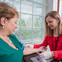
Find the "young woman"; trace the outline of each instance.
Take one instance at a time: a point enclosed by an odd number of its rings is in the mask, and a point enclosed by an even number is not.
[[[62,27],[60,17],[57,11],[52,11],[48,13],[45,18],[45,23],[46,31],[46,35],[44,40],[42,44],[36,45],[34,45],[34,48],[38,48],[43,46],[46,47],[49,45],[50,51],[51,52],[45,52],[41,54],[41,57],[44,56],[42,57],[46,59],[53,58],[57,61],[60,62],[58,61],[62,60]]]

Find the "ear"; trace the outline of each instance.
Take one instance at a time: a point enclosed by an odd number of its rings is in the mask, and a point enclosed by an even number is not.
[[[1,22],[1,25],[5,25],[7,19],[4,17],[2,17],[1,20],[0,24]]]

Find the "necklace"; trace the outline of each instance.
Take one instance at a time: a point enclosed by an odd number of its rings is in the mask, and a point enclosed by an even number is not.
[[[13,44],[11,40],[10,41],[9,37],[3,39],[12,44]]]
[[[57,27],[54,31],[53,35],[56,37],[58,37],[58,29]]]
[[[8,36],[0,36],[7,44],[8,42],[8,46],[9,45],[13,48],[17,50],[19,49],[16,47]]]
[[[54,34],[55,37],[58,37],[58,34]]]
[[[8,36],[0,36],[5,42],[7,42],[12,43],[12,42],[9,38]]]
[[[12,44],[12,41],[11,40],[8,42]]]
[[[8,44],[10,45],[11,44],[12,46],[11,47],[15,49],[18,50],[18,48],[12,43],[12,41],[8,38],[8,39],[6,39]],[[8,42],[10,42],[8,43]],[[10,43],[10,44],[9,43]]]

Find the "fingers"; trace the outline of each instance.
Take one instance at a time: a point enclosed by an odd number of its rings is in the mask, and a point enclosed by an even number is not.
[[[46,51],[44,52],[40,54],[39,54],[41,58],[47,59],[52,58],[52,55],[50,51],[48,51],[50,52]]]
[[[43,46],[42,48],[44,51],[47,50],[47,47]]]
[[[43,52],[47,50],[47,48],[43,46],[44,47],[41,47],[39,48],[40,52]]]

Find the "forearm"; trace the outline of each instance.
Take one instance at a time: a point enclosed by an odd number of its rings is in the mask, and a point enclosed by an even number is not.
[[[24,52],[23,50],[24,55],[27,55],[32,54],[36,52],[36,50],[32,48],[24,48]]]
[[[24,52],[23,50],[24,55],[27,55],[39,52],[41,49],[39,48],[40,49],[29,48],[28,47],[24,48]]]

